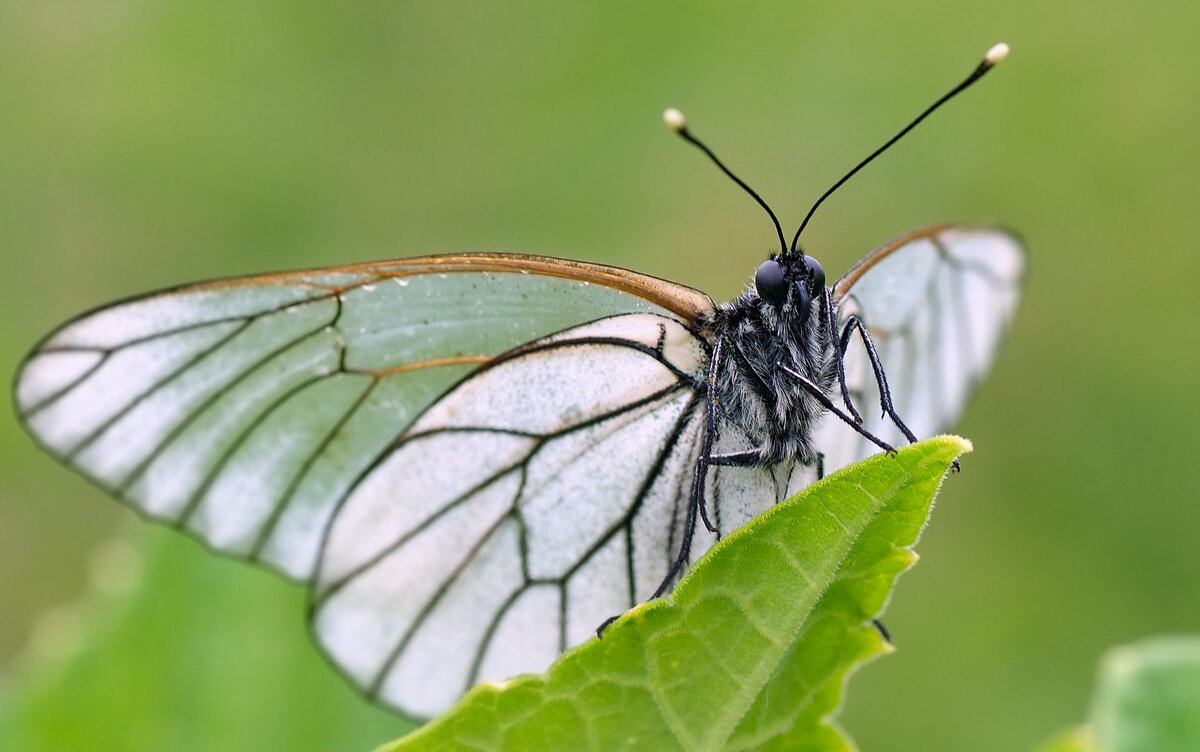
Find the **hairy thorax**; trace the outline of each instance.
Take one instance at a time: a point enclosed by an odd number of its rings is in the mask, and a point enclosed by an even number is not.
[[[763,302],[751,289],[735,300],[718,307],[713,317],[714,353],[719,353],[715,383],[720,433],[737,430],[759,453],[758,464],[768,465],[787,460],[814,463],[818,458],[813,432],[825,409],[788,370],[801,374],[827,395],[836,382],[836,367],[829,331],[829,323],[822,306],[814,304],[810,315],[801,317],[788,307],[776,308]]]

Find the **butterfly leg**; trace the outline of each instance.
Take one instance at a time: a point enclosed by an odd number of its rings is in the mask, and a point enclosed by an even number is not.
[[[880,393],[880,403],[883,411],[901,431],[910,443],[919,440],[904,423],[895,410],[886,377],[877,351],[866,326],[857,316],[852,315],[848,319],[843,329],[839,344],[840,353],[845,353],[851,336],[855,330],[859,332],[868,354]]]
[[[718,528],[712,524],[708,516],[706,504],[707,476],[713,457],[712,450],[716,440],[718,406],[717,402],[716,381],[724,350],[724,338],[720,337],[714,343],[709,365],[705,401],[705,425],[698,459],[689,496],[683,534],[678,554],[663,580],[651,597],[656,599],[668,590],[672,582],[684,568],[688,560],[698,517],[710,532],[719,533]]]
[[[712,449],[716,442],[718,403],[716,388],[717,377],[724,351],[724,338],[720,337],[714,343],[708,371],[705,405],[705,429],[697,472],[707,475],[708,466],[712,464]],[[701,483],[699,497],[691,500],[697,505],[700,518],[709,532],[719,533],[719,529],[709,519],[703,483]],[[693,488],[693,498],[697,493]]]
[[[665,576],[648,600],[660,597],[669,590],[673,582],[686,566],[695,532],[698,519],[703,516],[706,525],[710,524],[704,506],[707,474],[710,464],[709,460],[715,432],[715,399],[710,388],[706,403],[707,418],[701,442],[701,448],[689,492],[684,523],[684,528],[678,552],[674,560]],[[604,630],[620,616],[607,618],[596,630],[597,637],[602,638]],[[717,356],[717,349],[714,347],[714,360]],[[716,532],[710,525],[709,529]]]
[[[892,644],[892,635],[883,622],[878,619],[872,619],[871,622],[874,627],[887,643]]]
[[[718,338],[713,346],[706,383],[705,406],[705,421],[700,450],[688,497],[683,532],[678,552],[666,575],[649,599],[660,597],[669,590],[672,584],[685,567],[689,558],[698,520],[702,520],[709,531],[716,533],[718,529],[711,524],[706,510],[705,497],[708,471],[713,459],[712,451],[717,431],[717,401],[715,385],[719,366],[723,352],[724,338]],[[604,631],[617,617],[611,617],[601,624],[596,631],[597,637],[602,637]]]
[[[838,335],[836,319],[834,313],[835,309],[832,299],[832,288],[826,287],[823,298],[823,306],[829,331],[830,341],[834,349],[834,358],[837,365],[837,375],[843,403],[849,413],[857,423],[861,424],[863,419],[851,400],[846,379],[844,357],[845,347]]]
[[[709,455],[709,465],[737,467],[748,467],[753,466],[759,463],[762,452],[758,449],[732,453]]]
[[[839,346],[843,354],[854,329],[858,330],[866,348],[879,387],[881,407],[885,413],[902,432],[911,444],[919,440],[904,423],[895,410],[885,373],[879,358],[878,353],[870,336],[868,329],[857,316],[851,316],[846,323]],[[956,458],[951,465],[951,472],[958,472],[961,468]]]
[[[661,582],[649,599],[661,597],[669,590],[673,582],[686,566],[690,554],[691,544],[694,537],[697,521],[703,507],[708,467],[707,454],[712,448],[707,439],[710,434],[706,429],[705,442],[693,478],[688,501],[683,533],[678,554]],[[607,618],[596,630],[597,637],[603,638],[603,631],[620,616]]]
[[[698,518],[703,508],[707,474],[709,466],[707,458],[711,449],[710,432],[706,429],[701,452],[693,478],[687,506],[683,533],[678,553],[664,578],[649,599],[659,598],[669,590],[673,582],[686,566],[695,532]],[[604,621],[596,630],[597,637],[602,638],[604,630],[620,616],[614,616]]]
[[[803,375],[781,362],[776,366],[794,378],[815,398],[827,409],[865,438],[869,440],[887,452],[895,454],[896,449],[865,429],[849,415],[844,412],[834,405],[819,387]]]

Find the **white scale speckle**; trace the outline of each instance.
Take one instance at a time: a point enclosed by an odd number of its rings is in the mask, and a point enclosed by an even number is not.
[[[376,285],[372,284],[362,285],[361,289],[365,292],[370,292],[375,289]]]
[[[405,278],[397,277],[392,279],[397,285],[401,287],[405,287],[409,284],[409,280]]]

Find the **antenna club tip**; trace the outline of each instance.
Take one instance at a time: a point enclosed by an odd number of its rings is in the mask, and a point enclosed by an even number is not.
[[[663,113],[663,121],[672,131],[681,132],[686,128],[686,119],[683,113],[679,110],[675,108],[668,108]]]
[[[1000,42],[991,47],[986,53],[984,58],[986,63],[993,66],[1003,61],[1008,55],[1010,51],[1009,45],[1003,42]]]

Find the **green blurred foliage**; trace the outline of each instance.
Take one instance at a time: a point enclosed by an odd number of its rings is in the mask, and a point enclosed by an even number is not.
[[[1200,636],[1155,636],[1109,650],[1101,661],[1096,689],[1090,704],[1087,723],[1064,731],[1038,750],[1042,752],[1193,752],[1200,748]]]
[[[1149,633],[1193,630],[1200,617],[1196,490],[1186,474],[1200,433],[1195,336],[1200,318],[1195,208],[1200,191],[1200,68],[1193,59],[1200,6],[1185,2],[829,3],[413,3],[191,0],[6,0],[0,3],[0,243],[4,260],[0,369],[10,373],[37,338],[70,315],[113,298],[201,278],[450,250],[526,250],[626,265],[731,297],[772,243],[772,230],[757,208],[657,121],[664,106],[680,106],[703,137],[792,222],[840,174],[961,75],[997,39],[1013,45],[1011,60],[839,192],[806,232],[806,244],[833,275],[883,240],[931,220],[1002,220],[1029,240],[1032,268],[1019,317],[995,369],[959,428],[977,444],[922,546],[925,564],[904,582],[887,618],[899,651],[858,676],[844,721],[864,750],[1027,749],[1082,712],[1096,654]],[[15,659],[44,610],[79,596],[92,548],[115,531],[141,538],[141,523],[40,453],[9,418],[0,422],[0,656]],[[188,595],[200,602],[245,580],[263,581],[262,630],[297,615],[295,591],[261,573],[230,563]],[[254,650],[235,634],[211,636],[214,651]],[[287,724],[265,703],[260,722]],[[140,661],[176,661],[148,650]],[[170,600],[140,608],[176,609]]]
[[[1096,741],[1096,752],[1190,752],[1200,748],[1200,638],[1179,636],[1153,638],[1113,649],[1105,657],[1101,667],[1099,685],[1092,703],[1090,717]]]
[[[37,638],[24,657],[0,706],[0,749],[27,752],[170,750],[174,752],[293,750],[368,750],[412,728],[409,723],[363,701],[315,651],[301,618],[305,609],[302,589],[284,586],[264,571],[245,577],[229,576],[240,564],[220,559],[170,531],[154,530],[140,554],[127,542],[118,540],[101,547],[88,568],[93,592],[75,607],[54,609],[40,619]]]
[[[1057,735],[1044,745],[1038,748],[1036,752],[1095,752],[1094,740],[1089,728],[1084,727],[1074,727]]]

